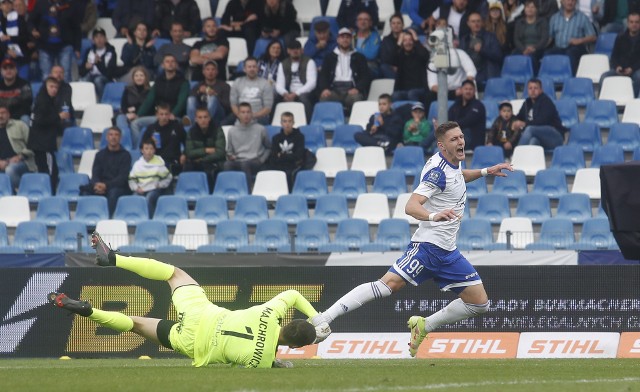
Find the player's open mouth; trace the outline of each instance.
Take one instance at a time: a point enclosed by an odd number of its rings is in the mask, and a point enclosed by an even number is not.
[[[462,148],[459,148],[456,150],[458,154],[464,154],[464,147],[460,147]]]

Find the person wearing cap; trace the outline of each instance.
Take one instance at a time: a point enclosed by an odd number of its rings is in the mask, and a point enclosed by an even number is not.
[[[338,101],[342,103],[346,111],[350,112],[353,102],[365,100],[371,81],[371,77],[366,58],[362,54],[357,52],[352,49],[352,31],[348,28],[344,27],[339,30],[337,43],[337,47],[325,57],[324,63],[318,79],[318,88],[320,101]]]
[[[83,66],[77,67],[82,81],[93,82],[97,96],[101,98],[105,86],[108,82],[112,81],[115,76],[116,70],[117,55],[114,47],[107,42],[105,29],[97,28],[92,32],[93,44],[85,54],[82,61]]]
[[[336,38],[331,31],[329,22],[325,20],[320,20],[313,24],[311,33],[304,47],[304,54],[314,60],[319,72],[321,70],[325,57],[334,50],[337,45]]]
[[[358,14],[356,24],[357,28],[354,35],[353,41],[353,45],[356,51],[364,55],[367,60],[367,64],[370,70],[372,77],[377,78],[380,72],[379,55],[381,40],[379,33],[372,25],[372,18],[368,11],[362,11]]]
[[[204,107],[209,111],[210,118],[215,124],[219,125],[231,110],[230,105],[230,87],[225,81],[218,79],[219,67],[215,60],[206,60],[202,67],[202,72],[205,79],[193,87],[187,100],[187,117],[192,125],[196,116],[196,109]]]
[[[425,144],[431,145],[435,139],[431,124],[425,117],[425,109],[422,103],[418,102],[411,106],[411,114],[412,118],[405,123],[403,135],[403,144],[410,146],[420,146],[424,143]],[[426,141],[429,137],[432,139],[430,143]]]
[[[194,44],[189,55],[189,63],[191,67],[191,81],[200,81],[204,80],[203,69],[203,65],[210,61],[215,61],[218,67],[217,78],[222,81],[225,80],[227,65],[227,61],[229,50],[229,40],[220,34],[215,18],[206,18],[203,23],[203,38]]]
[[[310,58],[302,54],[302,47],[300,41],[293,40],[288,43],[287,48],[288,57],[283,60],[278,67],[278,75],[276,81],[275,89],[278,95],[278,99],[287,102],[300,102],[304,104],[307,121],[310,121],[312,115],[314,102],[312,94],[317,84],[317,69],[314,61]]]
[[[484,20],[484,28],[489,32],[494,33],[501,46],[503,54],[507,55],[507,54],[511,53],[513,45],[513,25],[509,27],[507,25],[504,13],[504,8],[502,2],[498,0],[495,0],[489,3],[489,15]]]
[[[241,37],[245,39],[247,44],[248,53],[253,53],[256,42],[259,36],[258,17],[258,13],[261,2],[260,0],[230,0],[227,5],[221,19],[221,23],[220,28],[225,31],[226,37]]]
[[[151,35],[155,37],[160,36],[164,38],[173,38],[170,32],[175,22],[179,23],[185,28],[184,35],[185,38],[198,36],[202,26],[201,21],[200,10],[195,0],[157,0],[155,8],[155,18],[156,28]]]
[[[0,64],[2,78],[0,81],[0,105],[8,106],[12,119],[22,120],[25,124],[29,125],[33,98],[33,94],[30,83],[19,77],[15,62],[11,59],[6,58]]]
[[[368,13],[371,16],[372,24],[377,26],[379,22],[379,11],[377,3],[375,0],[347,0],[341,2],[336,18],[339,25],[347,27],[353,30],[355,30],[357,26],[357,19],[360,13],[364,11]],[[390,0],[381,0],[385,2]]]
[[[394,101],[406,100],[423,102],[426,97],[427,77],[426,68],[429,61],[430,55],[426,48],[421,44],[414,30],[408,28],[407,32],[401,33],[401,48],[398,52],[397,57],[397,71],[395,79],[393,97]]]
[[[490,146],[493,145],[500,146],[503,150],[505,158],[507,158],[511,156],[515,147],[518,143],[521,134],[519,128],[515,128],[513,125],[516,119],[513,115],[513,111],[511,103],[508,101],[504,101],[499,104],[499,116],[494,121],[491,128],[487,130],[486,139],[486,145]]]
[[[390,153],[395,150],[397,146],[401,145],[403,138],[403,125],[401,117],[391,108],[392,100],[390,95],[385,93],[380,95],[378,99],[378,106],[379,112],[373,114],[370,117],[365,130],[354,134],[354,140],[363,146],[379,146],[385,149],[385,152]]]
[[[472,12],[468,14],[467,24],[469,28],[469,33],[461,37],[460,42],[460,48],[467,52],[474,64],[477,72],[475,79],[480,89],[484,89],[485,84],[488,79],[500,76],[503,58],[502,50],[499,42],[495,34],[487,31],[483,27],[483,21],[481,15],[477,12]]]
[[[476,86],[473,81],[467,80],[462,83],[461,89],[461,95],[457,98],[449,109],[448,114],[449,121],[454,121],[458,123],[464,134],[465,140],[465,149],[472,150],[477,146],[484,145],[485,141],[486,128],[486,110],[484,105],[480,100],[476,99]]]

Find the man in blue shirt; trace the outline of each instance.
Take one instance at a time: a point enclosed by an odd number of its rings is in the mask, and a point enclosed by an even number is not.
[[[580,58],[582,55],[587,53],[587,45],[596,42],[596,35],[594,27],[587,17],[583,13],[576,9],[576,0],[562,0],[562,9],[560,10],[551,17],[549,25],[550,30],[549,35],[554,45],[546,51],[546,54],[561,54],[568,55],[571,61],[572,73],[575,75]]]

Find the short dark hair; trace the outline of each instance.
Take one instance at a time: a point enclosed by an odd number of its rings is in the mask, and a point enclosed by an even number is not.
[[[392,98],[390,94],[386,93],[382,93],[378,98],[378,100],[384,99],[385,100],[389,100],[387,101],[392,102]]]
[[[196,108],[196,113],[199,112],[207,112],[205,113],[209,114],[209,112],[207,108],[208,107],[200,106]]]
[[[540,79],[536,78],[531,78],[527,83],[527,85],[531,83],[537,84],[538,86],[542,88],[542,83]]]
[[[294,119],[294,114],[292,112],[286,111],[281,114],[281,117],[289,117],[293,119]]]
[[[163,110],[171,111],[171,107],[168,103],[164,102],[160,102],[162,103],[157,104],[155,108],[156,113],[162,109]]]
[[[140,148],[142,148],[142,146],[146,144],[148,145],[152,145],[154,149],[157,149],[156,144],[154,139],[150,138],[144,138],[140,144]]]
[[[119,127],[115,126],[112,126],[107,129],[107,132],[111,130],[113,130],[117,132],[121,135],[122,135],[122,131]]]
[[[45,86],[48,83],[56,83],[54,84],[58,85],[61,83],[57,79],[51,76],[49,76],[44,80]]]
[[[399,18],[402,22],[404,26],[404,19],[402,14],[398,12],[397,12],[393,14],[392,14],[389,19],[390,23],[394,18]]]
[[[330,26],[329,22],[325,20],[320,20],[314,24],[313,27],[316,32],[324,32],[329,30]]]
[[[249,107],[247,108],[252,109],[251,105],[247,102],[241,102],[240,104],[239,102],[238,108],[245,107]]]
[[[281,329],[282,336],[288,345],[296,347],[301,347],[312,344],[315,341],[316,335],[315,327],[304,319],[295,319],[286,325]]]
[[[171,25],[171,29],[174,26],[179,25],[183,30],[184,28],[184,26],[182,22],[178,21],[172,21]]]
[[[437,140],[441,140],[444,136],[446,132],[452,129],[459,128],[459,124],[457,122],[453,121],[449,121],[441,124],[436,128],[435,135]]]
[[[474,81],[467,79],[462,82],[461,87],[466,86],[464,85],[471,84],[474,88],[475,90],[476,86],[476,85]]]
[[[256,57],[252,56],[248,56],[244,61],[244,65],[245,64],[249,61],[255,61],[257,64],[258,60]]]

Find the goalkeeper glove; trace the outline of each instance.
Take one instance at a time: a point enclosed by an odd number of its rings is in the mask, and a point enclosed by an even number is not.
[[[316,339],[314,340],[314,344],[320,343],[326,339],[332,332],[330,327],[328,323],[323,318],[321,313],[320,313],[309,320],[314,326],[316,331]]]

